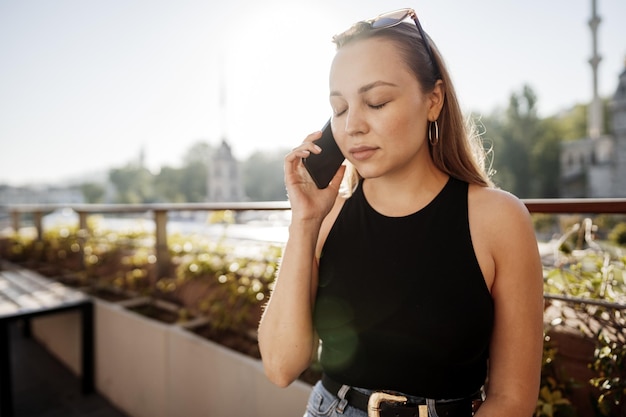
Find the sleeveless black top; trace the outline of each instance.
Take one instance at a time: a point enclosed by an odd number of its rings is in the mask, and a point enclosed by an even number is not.
[[[326,240],[320,260],[319,284],[314,313],[314,324],[322,342],[320,362],[325,373],[340,383],[368,389],[397,391],[407,394],[437,399],[449,399],[465,397],[474,393],[484,384],[487,371],[488,350],[494,319],[493,302],[476,258],[471,240],[468,217],[468,184],[451,177],[440,193],[423,209],[405,217],[387,217],[375,211],[367,202],[360,184],[344,205]]]

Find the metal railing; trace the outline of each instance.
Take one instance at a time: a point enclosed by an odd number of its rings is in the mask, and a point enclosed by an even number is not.
[[[92,214],[132,214],[151,213],[155,224],[155,251],[157,270],[159,277],[165,270],[170,260],[169,256],[167,236],[167,225],[170,212],[187,212],[202,211],[207,212],[228,210],[237,212],[248,211],[281,211],[290,210],[290,205],[288,201],[274,201],[270,202],[239,202],[205,203],[161,204],[37,204],[10,205],[3,207],[10,215],[13,229],[19,232],[24,214],[32,215],[34,225],[36,232],[36,239],[41,240],[43,236],[43,218],[46,214],[63,209],[70,209],[78,214],[79,222],[78,227],[82,234],[89,234],[87,218]],[[581,199],[526,199],[522,201],[531,213],[573,214],[626,214],[626,198]]]
[[[155,250],[157,274],[161,278],[167,269],[170,260],[167,237],[167,225],[170,212],[188,212],[201,211],[208,212],[229,210],[238,212],[247,211],[283,211],[291,209],[288,201],[277,201],[275,202],[241,202],[207,203],[159,204],[77,204],[73,205],[55,204],[30,204],[6,206],[5,210],[10,213],[12,227],[15,232],[20,231],[23,215],[28,214],[32,215],[37,240],[42,240],[44,231],[43,224],[43,218],[46,214],[65,209],[70,209],[77,213],[79,221],[79,234],[87,237],[89,233],[87,218],[91,215],[98,214],[152,214],[155,227]]]

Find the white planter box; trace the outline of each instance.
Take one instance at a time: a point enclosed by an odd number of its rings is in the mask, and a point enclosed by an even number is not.
[[[133,417],[166,417],[167,381],[167,342],[170,326],[147,318],[127,310],[120,305],[96,299],[95,306],[95,347],[96,385],[99,392],[106,397],[118,408]]]
[[[264,375],[261,362],[201,337],[176,325],[164,324],[127,310],[122,304],[94,299],[95,381],[97,391],[130,417],[290,417],[303,415],[312,386],[298,380],[285,390],[274,386]],[[32,320],[33,335],[78,376],[80,373],[80,316],[75,311]]]
[[[258,417],[292,417],[304,414],[307,400],[311,391],[311,386],[300,381],[295,382],[287,388],[281,389],[275,386],[265,377],[261,362],[196,335],[177,326],[172,326],[169,342],[169,360],[168,417],[231,417],[235,416]]]

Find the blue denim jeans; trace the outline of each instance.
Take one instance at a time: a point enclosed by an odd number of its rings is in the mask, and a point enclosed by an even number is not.
[[[343,411],[343,413],[340,412],[339,407],[340,400],[338,397],[326,390],[319,380],[314,387],[310,395],[305,413],[303,417],[367,417],[367,412],[361,410],[348,405]]]
[[[314,387],[310,395],[305,413],[303,417],[368,417],[367,412],[351,406],[348,404],[344,407],[339,397],[329,392],[322,384],[319,380]],[[438,417],[434,405],[434,400],[426,400],[429,405],[429,417]],[[352,388],[368,394],[372,392],[358,388]],[[418,397],[408,397],[413,401],[419,401]]]

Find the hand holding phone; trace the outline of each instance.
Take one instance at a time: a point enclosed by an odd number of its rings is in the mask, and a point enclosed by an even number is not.
[[[320,139],[313,142],[323,150],[320,154],[315,154],[311,153],[307,158],[303,158],[303,163],[318,188],[323,189],[327,187],[341,165],[345,159],[338,146],[335,140],[332,132],[330,120],[328,120],[322,130],[322,135]]]

